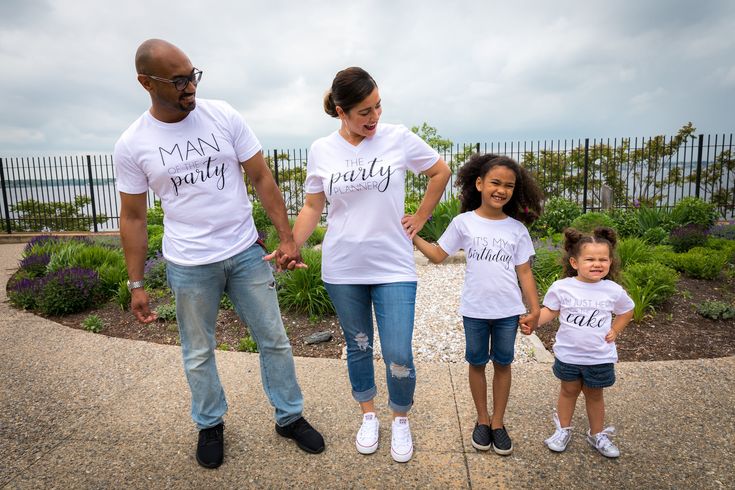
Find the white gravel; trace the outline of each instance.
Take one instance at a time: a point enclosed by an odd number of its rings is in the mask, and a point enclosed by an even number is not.
[[[423,260],[417,259],[418,286],[417,292],[413,342],[414,360],[424,362],[441,362],[464,363],[465,340],[462,320],[458,310],[465,272],[465,263],[425,264]],[[534,354],[535,349],[529,338],[519,332],[516,339],[515,362],[538,362]],[[380,349],[376,326],[374,348],[376,357],[380,357]]]

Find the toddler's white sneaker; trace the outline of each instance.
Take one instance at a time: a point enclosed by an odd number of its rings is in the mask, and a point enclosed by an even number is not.
[[[615,435],[615,431],[614,427],[608,427],[593,436],[588,429],[586,438],[589,444],[599,451],[603,455],[609,458],[617,458],[620,454],[619,450],[609,438],[609,436]]]
[[[556,411],[553,416],[553,420],[556,428],[554,434],[544,441],[548,448],[555,452],[563,452],[570,441],[572,433],[571,431],[572,427],[562,428]]]

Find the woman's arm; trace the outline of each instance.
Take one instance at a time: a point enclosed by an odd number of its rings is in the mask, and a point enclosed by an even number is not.
[[[417,235],[413,237],[413,244],[432,262],[437,264],[443,262],[449,255],[437,244],[435,245],[428,242]]]
[[[440,200],[451,174],[451,170],[441,157],[434,165],[422,173],[426,175],[429,179],[426,191],[419,207],[414,215],[407,215],[402,218],[401,222],[407,235],[413,240],[413,239],[423,227],[439,201]]]

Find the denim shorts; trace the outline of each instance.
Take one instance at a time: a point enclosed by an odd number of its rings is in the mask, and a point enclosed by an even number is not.
[[[466,344],[466,351],[465,358],[468,363],[474,366],[484,366],[491,360],[500,365],[510,365],[514,358],[514,348],[518,325],[519,315],[497,319],[479,319],[463,316]]]
[[[593,365],[580,365],[564,363],[556,358],[552,369],[555,376],[560,380],[569,382],[581,379],[583,384],[591,388],[606,388],[612,386],[616,380],[614,367],[614,363],[609,363]]]

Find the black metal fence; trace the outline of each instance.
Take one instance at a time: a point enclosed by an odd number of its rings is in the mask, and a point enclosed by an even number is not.
[[[715,203],[723,218],[731,219],[735,213],[735,157],[733,153],[733,134],[694,135],[681,133],[677,136],[667,137],[532,141],[455,145],[437,150],[453,169],[453,176],[445,191],[445,199],[453,196],[455,171],[474,152],[502,154],[517,160],[534,174],[548,197],[561,196],[576,201],[587,211],[611,207],[621,208],[642,204],[670,208],[684,197],[693,196]],[[115,174],[111,155],[81,155],[54,157],[0,157],[0,174],[2,226],[6,233],[22,231],[115,230],[119,228],[119,197],[115,187]],[[289,217],[297,215],[304,202],[303,183],[306,173],[307,149],[267,150],[264,154],[284,197]],[[425,187],[425,177],[408,175],[406,183],[408,199],[420,199]],[[149,191],[149,206],[156,197]]]

